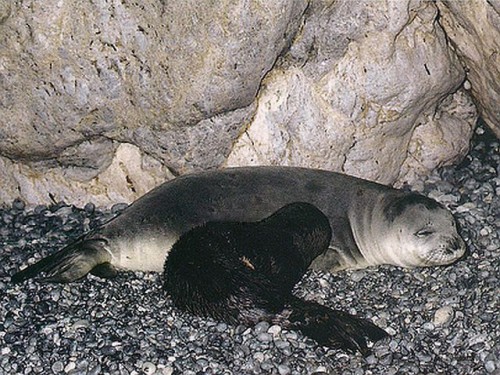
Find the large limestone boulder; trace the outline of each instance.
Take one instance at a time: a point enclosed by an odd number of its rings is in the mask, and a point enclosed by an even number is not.
[[[304,1],[242,2],[158,1],[125,2],[119,1],[22,1],[0,0],[0,154],[3,158],[2,178],[6,181],[0,199],[8,201],[18,194],[29,203],[50,202],[51,197],[79,203],[86,200],[109,203],[117,199],[131,201],[154,183],[169,177],[158,168],[150,180],[130,175],[128,180],[137,180],[142,187],[132,191],[126,178],[110,181],[100,178],[102,173],[120,174],[107,171],[119,164],[118,145],[125,143],[135,145],[143,157],[150,156],[175,173],[216,167],[222,164],[242,126],[252,114],[254,100],[262,79],[291,41],[302,21],[302,15],[308,4]]]
[[[432,127],[438,127],[441,122],[433,116],[440,111],[440,103],[459,88],[464,78],[464,72],[458,59],[448,47],[446,38],[437,21],[437,8],[430,2],[421,2],[413,7],[407,2],[346,2],[337,2],[331,7],[319,7],[312,12],[283,63],[267,76],[258,99],[258,111],[252,122],[239,139],[228,159],[228,165],[264,164],[304,165],[335,170],[385,183],[406,182],[418,177],[419,173],[410,173],[409,167],[419,161],[431,159],[430,170],[446,161],[454,160],[465,151],[476,116],[474,111],[470,112],[470,99],[463,93],[467,111],[448,115],[446,127],[451,127],[451,138],[440,139],[444,147],[428,147],[418,155],[408,153],[410,142],[435,143],[434,135],[424,138],[424,132],[414,132],[418,125],[423,126],[432,121]],[[429,169],[417,170],[425,175]],[[464,141],[457,141],[456,137],[465,137]]]
[[[0,198],[4,203],[21,196],[29,205],[59,200],[80,204],[91,201],[100,205],[133,200],[162,181],[183,173],[232,165],[277,164],[316,167],[344,172],[387,183],[411,182],[437,166],[458,160],[465,152],[477,115],[469,94],[461,88],[466,74],[441,27],[438,9],[433,1],[413,0],[353,2],[348,0],[326,1],[285,0],[269,2],[256,1],[160,1],[125,2],[116,0],[80,1],[0,0],[0,177],[3,181]]]
[[[448,0],[437,2],[441,15],[440,22],[460,57],[467,67],[467,85],[479,107],[482,117],[496,134],[500,138],[500,0],[482,0],[460,1]]]

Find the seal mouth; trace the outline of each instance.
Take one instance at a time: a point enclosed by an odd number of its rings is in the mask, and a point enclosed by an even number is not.
[[[441,265],[447,265],[452,263],[462,258],[465,253],[466,248],[465,243],[460,237],[455,237],[432,251],[428,252],[424,258],[424,262],[426,266]]]

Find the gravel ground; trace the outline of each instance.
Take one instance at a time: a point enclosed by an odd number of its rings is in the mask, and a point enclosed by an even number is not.
[[[123,204],[106,211],[99,211],[91,204],[79,209],[61,204],[27,211],[20,200],[0,211],[0,374],[282,374],[500,374],[499,276],[500,264],[500,164],[499,141],[479,127],[470,153],[461,165],[438,171],[426,181],[412,187],[446,204],[456,214],[469,250],[467,257],[452,266],[410,270],[388,266],[330,274],[310,271],[296,288],[297,295],[318,300],[327,305],[369,318],[389,332],[392,337],[374,345],[373,354],[365,358],[321,347],[299,333],[262,323],[254,327],[234,327],[179,312],[160,288],[160,275],[152,273],[125,273],[110,281],[91,276],[80,282],[67,285],[27,282],[13,286],[9,278],[22,264],[31,263],[56,250],[86,230],[97,225],[123,209]]]

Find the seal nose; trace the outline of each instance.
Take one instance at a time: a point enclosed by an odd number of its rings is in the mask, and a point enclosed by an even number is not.
[[[446,249],[446,253],[450,255],[456,254],[458,257],[462,256],[465,250],[465,245],[463,241],[462,240],[458,238],[454,238],[449,244],[448,248]]]

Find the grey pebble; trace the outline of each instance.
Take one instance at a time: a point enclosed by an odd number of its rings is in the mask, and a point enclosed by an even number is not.
[[[275,368],[274,364],[270,361],[268,359],[260,364],[260,368],[265,371],[269,373],[269,372]]]
[[[277,325],[273,325],[269,327],[267,331],[268,333],[274,336],[276,336],[280,334],[282,330],[281,326]]]
[[[227,324],[225,323],[220,323],[216,325],[216,330],[219,332],[223,332],[227,330],[228,328]]]
[[[13,209],[22,211],[23,210],[25,209],[25,205],[26,206],[24,201],[20,199],[15,199],[12,205]]]
[[[496,369],[496,366],[494,362],[492,361],[487,361],[485,364],[485,370],[489,373],[494,373]]]
[[[151,362],[144,362],[141,368],[145,375],[151,375],[155,374],[157,368],[155,364]]]
[[[290,367],[286,365],[280,364],[278,367],[278,371],[280,375],[287,375],[291,373],[291,371]]]
[[[96,208],[94,204],[92,203],[87,203],[84,207],[84,211],[89,215],[94,213]]]
[[[274,342],[275,346],[279,349],[284,349],[289,347],[290,345],[291,344],[287,341],[283,340],[279,339],[281,340],[275,340]]]
[[[442,326],[447,324],[453,319],[454,313],[453,307],[448,305],[449,306],[444,306],[438,309],[434,314],[433,323],[437,326]]]
[[[264,353],[263,353],[259,351],[254,353],[253,352],[253,357],[256,361],[261,362],[263,362],[265,358],[265,357]]]
[[[59,373],[63,371],[64,369],[64,364],[62,362],[58,361],[55,361],[51,367],[51,368],[54,373]]]
[[[268,343],[271,341],[272,341],[272,337],[269,333],[265,332],[262,332],[257,335],[257,339],[261,342]]]
[[[422,328],[428,331],[433,331],[435,328],[434,324],[430,322],[428,322],[423,324]]]
[[[426,354],[420,354],[417,356],[419,360],[423,363],[427,363],[432,361],[433,359],[434,358],[430,355]]]
[[[270,325],[268,322],[262,321],[258,323],[257,323],[254,328],[254,331],[257,335],[261,333],[266,333],[268,330],[270,326]]]
[[[377,363],[378,362],[377,358],[373,355],[370,355],[366,357],[365,360],[368,364],[373,365]]]
[[[351,275],[351,279],[356,283],[360,282],[365,276],[366,274],[367,273],[363,270],[356,270],[358,271],[354,271]]]
[[[72,328],[75,330],[79,329],[80,328],[87,328],[90,326],[90,322],[88,320],[84,319],[80,319],[73,324]]]

